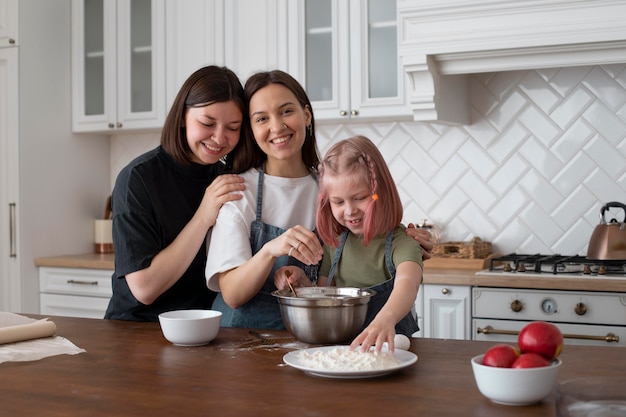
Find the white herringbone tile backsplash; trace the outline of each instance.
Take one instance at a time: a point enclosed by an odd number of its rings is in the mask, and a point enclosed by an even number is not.
[[[443,241],[467,241],[476,236],[493,243],[497,252],[585,254],[588,240],[599,219],[600,207],[611,200],[626,203],[626,65],[616,65],[505,72],[469,76],[472,124],[468,126],[452,126],[419,122],[329,125],[317,125],[318,141],[322,154],[334,141],[358,134],[365,135],[377,143],[389,164],[405,205],[405,223],[427,218],[441,229]],[[112,137],[111,156],[112,185],[119,170],[137,155],[159,144],[159,134],[127,135]],[[623,213],[610,213],[621,219]]]

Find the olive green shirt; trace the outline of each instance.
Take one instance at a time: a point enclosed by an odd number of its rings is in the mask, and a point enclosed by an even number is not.
[[[386,236],[377,237],[371,241],[367,247],[363,246],[363,241],[359,236],[349,233],[334,275],[335,285],[339,287],[351,287],[364,288],[379,284],[391,278],[385,262],[385,252]],[[401,225],[396,227],[393,233],[391,249],[391,256],[392,262],[396,268],[401,263],[407,261],[417,262],[423,269],[422,254],[422,249],[419,243],[405,233],[405,227]],[[321,276],[328,276],[337,249],[324,245],[324,252],[319,274]]]

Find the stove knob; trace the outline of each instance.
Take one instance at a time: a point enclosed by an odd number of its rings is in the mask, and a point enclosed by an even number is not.
[[[510,272],[512,269],[511,265],[508,263],[506,263],[503,268],[504,271],[506,272]]]
[[[526,269],[524,264],[523,263],[519,263],[517,267],[517,271],[520,272],[526,272]]]
[[[574,309],[575,313],[580,316],[585,315],[587,311],[587,308],[585,304],[581,302],[577,303]]]
[[[519,300],[515,299],[517,300],[512,301],[510,305],[511,310],[514,312],[520,312],[523,308],[523,303]]]
[[[605,275],[607,274],[606,267],[604,265],[600,265],[598,269],[597,275]]]
[[[583,270],[583,274],[591,274],[592,270],[591,272],[591,266],[587,264],[585,264]]]

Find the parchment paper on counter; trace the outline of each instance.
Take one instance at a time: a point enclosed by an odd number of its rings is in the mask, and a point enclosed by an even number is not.
[[[74,355],[85,351],[63,337],[55,336],[56,330],[56,325],[47,319],[38,320],[8,312],[0,312],[0,363],[11,361],[35,361],[46,357],[64,354]]]

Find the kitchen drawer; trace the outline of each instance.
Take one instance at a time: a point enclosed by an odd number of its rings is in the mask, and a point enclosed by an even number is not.
[[[564,323],[554,322],[553,324],[557,326],[564,335],[564,344],[569,345],[604,346],[611,347],[626,347],[626,327],[622,326],[598,325],[584,324]],[[517,334],[524,326],[528,325],[528,321],[489,319],[473,319],[473,340],[490,341],[494,343],[517,343]],[[478,329],[484,329],[489,326],[497,332],[485,334],[484,332],[478,332]],[[515,334],[503,334],[503,331]],[[615,341],[616,336],[619,340]]]
[[[622,293],[566,291],[549,291],[507,288],[508,289],[476,287],[473,290],[473,318],[494,318],[506,320],[523,320],[528,321],[541,320],[554,322],[575,323],[588,323],[626,326],[626,320],[625,308],[626,302],[626,294]],[[584,305],[586,310],[582,314],[577,313],[576,308],[579,304]],[[551,307],[547,312],[545,307],[546,303],[550,303]],[[514,309],[512,303],[516,303],[519,309]]]
[[[71,268],[39,267],[40,289],[40,293],[51,293],[73,295],[82,295],[95,297],[110,298],[112,294],[111,283],[112,270]]]
[[[109,298],[91,297],[54,294],[40,294],[40,314],[47,315],[74,317],[101,319],[103,318],[109,302]]]

